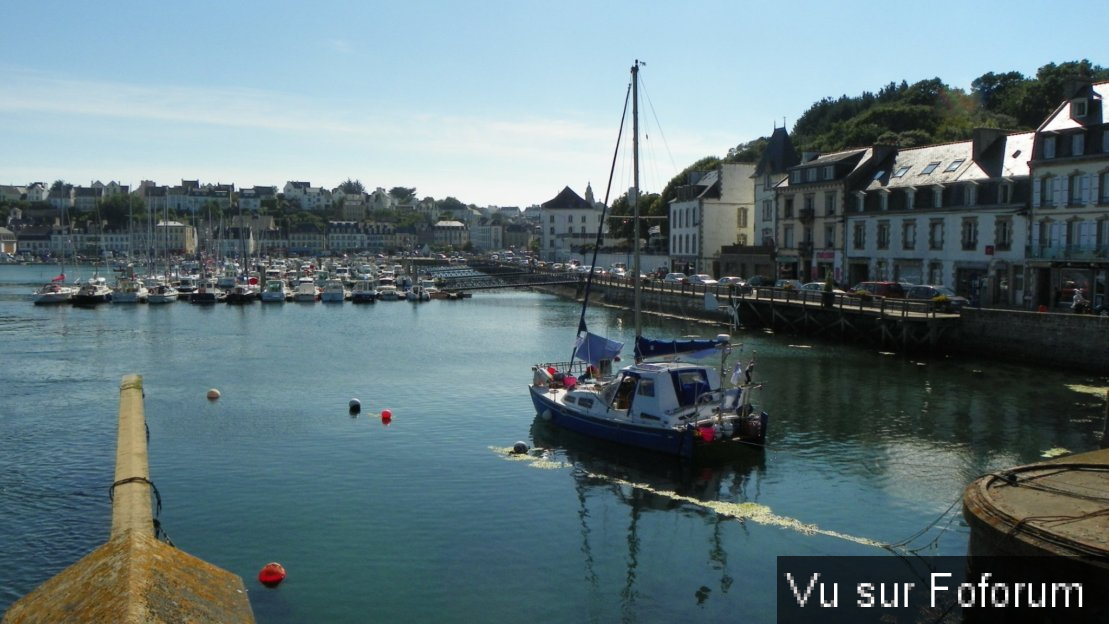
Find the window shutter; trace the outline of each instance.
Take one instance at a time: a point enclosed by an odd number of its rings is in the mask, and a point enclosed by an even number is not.
[[[1032,201],[1033,207],[1039,207],[1041,204],[1041,184],[1040,179],[1035,179],[1032,185],[1033,194]]]

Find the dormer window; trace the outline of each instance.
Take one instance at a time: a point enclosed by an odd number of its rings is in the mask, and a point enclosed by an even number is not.
[[[1088,104],[1087,99],[1084,98],[1080,99],[1072,100],[1071,105],[1071,116],[1074,118],[1079,118],[1087,116],[1088,110]]]
[[[1049,136],[1043,138],[1043,159],[1051,159],[1055,157],[1055,136]]]
[[[832,180],[834,177],[834,166],[824,166],[823,169],[823,180]]]
[[[1080,156],[1084,154],[1084,133],[1073,134],[1071,138],[1072,156]]]
[[[817,170],[814,166],[810,168],[806,169],[806,182],[815,182],[817,179]]]

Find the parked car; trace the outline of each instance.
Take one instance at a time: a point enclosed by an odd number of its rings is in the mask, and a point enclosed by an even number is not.
[[[825,286],[825,282],[819,281],[814,282],[809,282],[802,285],[800,289],[808,291],[824,291]],[[844,290],[833,287],[832,291],[833,293],[846,294]]]
[[[905,288],[901,283],[890,281],[866,281],[855,285],[851,290],[852,293],[867,296],[897,298],[905,298]]]
[[[794,290],[800,290],[803,285],[800,280],[792,279],[779,279],[774,283],[774,287],[778,288]]]
[[[957,312],[970,303],[967,298],[957,295],[951,288],[940,285],[913,285],[906,291],[905,298],[912,300],[929,300],[934,303],[935,309],[951,313]]]
[[[718,284],[717,280],[711,278],[711,276],[707,274],[696,274],[689,276],[688,283],[692,284],[709,286]]]
[[[734,284],[738,286],[746,284],[746,282],[743,278],[739,277],[731,276],[720,277],[717,282],[721,285],[730,285]]]
[[[663,282],[668,283],[684,283],[687,278],[685,274],[680,272],[671,272],[673,273],[668,273],[663,277]]]
[[[774,286],[775,282],[774,280],[768,277],[760,275],[756,275],[747,279],[746,282],[747,286],[754,288],[759,287],[769,287]]]

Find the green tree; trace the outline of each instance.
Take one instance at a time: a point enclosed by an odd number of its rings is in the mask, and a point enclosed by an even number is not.
[[[448,196],[447,198],[435,201],[436,210],[441,216],[446,214],[459,215],[464,213],[466,209],[466,205],[456,198]]]
[[[416,196],[416,187],[403,187],[398,186],[391,188],[387,193],[394,198],[400,203],[405,203]]]
[[[340,183],[338,187],[343,193],[353,195],[359,195],[363,193],[365,189],[362,183],[358,180],[352,180],[348,177],[344,182]]]

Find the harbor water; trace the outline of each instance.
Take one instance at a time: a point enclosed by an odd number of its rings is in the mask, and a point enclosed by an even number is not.
[[[577,303],[530,291],[479,291],[469,300],[355,304],[107,305],[92,309],[33,306],[29,293],[56,274],[56,267],[2,265],[0,280],[0,611],[107,540],[109,531],[119,382],[127,374],[143,375],[151,476],[160,500],[160,524],[177,548],[243,577],[258,622],[510,621],[579,622],[774,621],[777,555],[964,555],[968,534],[957,505],[965,484],[992,470],[1097,447],[1106,380],[1056,370],[957,358],[916,359],[841,343],[739,330],[732,337],[744,347],[731,360],[757,358],[755,377],[767,383],[758,400],[771,415],[768,444],[720,465],[690,466],[550,431],[536,417],[527,392],[533,362],[569,359],[580,308]],[[632,345],[632,313],[595,306],[586,316],[591,330]],[[645,315],[645,332],[658,337],[713,336],[727,328]],[[283,563],[289,578],[274,590],[257,583],[257,572],[270,560]],[[519,457],[508,452],[516,440],[537,449]],[[347,413],[351,398],[361,400],[361,414]],[[210,387],[221,390],[219,401],[205,398]]]

